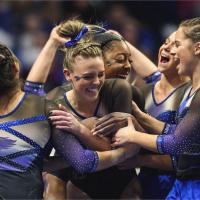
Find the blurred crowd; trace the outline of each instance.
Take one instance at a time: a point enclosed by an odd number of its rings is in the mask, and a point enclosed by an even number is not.
[[[40,1],[34,0],[6,1],[0,1],[0,41],[12,49],[22,62],[22,76],[26,78],[30,68],[38,55],[46,40],[52,27],[65,19],[77,17],[85,22],[102,24],[107,29],[113,29],[118,31],[123,35],[125,39],[138,48],[150,58],[156,62],[156,53],[163,39],[164,38],[177,28],[177,24],[183,19],[200,15],[200,1],[170,1],[166,2],[158,1],[153,2],[135,1],[99,1],[95,0],[57,1]],[[60,65],[60,70],[52,68],[46,88],[47,91],[59,84],[63,81],[61,60],[62,56],[56,56],[59,58],[55,60],[54,65]],[[54,83],[54,85],[50,85],[50,81]]]

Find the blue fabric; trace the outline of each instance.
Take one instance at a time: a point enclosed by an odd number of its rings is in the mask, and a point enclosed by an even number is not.
[[[83,27],[76,37],[65,43],[65,47],[67,48],[75,45],[88,31],[88,28],[87,27]]]
[[[152,174],[147,172],[148,171],[143,171],[139,174],[139,178],[141,182],[142,190],[143,195],[142,196],[143,199],[162,199],[166,198],[167,195],[171,189],[174,182],[174,177],[170,175],[161,175],[153,173]]]
[[[39,96],[45,96],[46,94],[45,90],[44,89],[44,84],[40,83],[33,82],[29,81],[26,81],[24,85],[24,89],[25,93],[38,95]]]
[[[161,76],[161,73],[158,71],[155,72],[149,76],[144,78],[144,80],[146,83],[147,84],[155,82],[159,80]]]
[[[176,180],[174,184],[172,189],[166,198],[166,200],[199,200],[200,198],[200,180],[190,180],[186,181]]]

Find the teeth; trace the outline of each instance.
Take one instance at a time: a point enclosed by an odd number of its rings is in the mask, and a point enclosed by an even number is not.
[[[161,56],[165,58],[169,58],[169,56],[164,54],[161,54]]]

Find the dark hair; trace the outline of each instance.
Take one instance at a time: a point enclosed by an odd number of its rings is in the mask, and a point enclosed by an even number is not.
[[[110,46],[110,42],[115,41],[122,41],[123,39],[123,38],[115,34],[109,33],[98,33],[100,34],[96,34],[93,36],[93,40],[101,45],[101,47],[104,51],[105,48],[109,48]]]
[[[181,21],[180,27],[185,27],[186,29],[185,28],[184,32],[186,36],[186,37],[190,38],[193,42],[197,42],[200,41],[200,17],[198,17],[194,18],[185,20],[182,22]]]
[[[19,80],[15,78],[16,72],[13,66],[17,63],[19,63],[18,59],[16,57],[9,48],[2,44],[0,44],[0,92],[3,93],[9,92],[11,90],[15,88],[18,84]]]

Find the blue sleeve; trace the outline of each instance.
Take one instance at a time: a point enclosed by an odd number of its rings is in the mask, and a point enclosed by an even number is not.
[[[155,72],[149,76],[144,78],[144,81],[147,83],[145,84],[153,83],[159,80],[161,76],[161,72],[157,71]]]
[[[33,82],[29,81],[26,81],[24,85],[24,92],[30,94],[34,94],[40,96],[45,96],[46,94],[46,92],[44,90],[44,84],[40,83]]]
[[[181,120],[178,125],[176,125],[166,126],[164,130],[165,134],[163,134],[157,137],[157,148],[159,153],[169,154],[172,156],[177,156],[184,153],[200,153],[200,114],[199,110],[200,106],[200,91],[199,89],[198,95],[193,99],[188,111]]]
[[[81,173],[90,173],[95,171],[97,167],[99,161],[98,156],[96,152],[85,148],[74,135],[65,132],[54,128],[52,138],[53,136],[53,143],[55,148],[63,157],[68,163],[71,166],[78,172]]]

